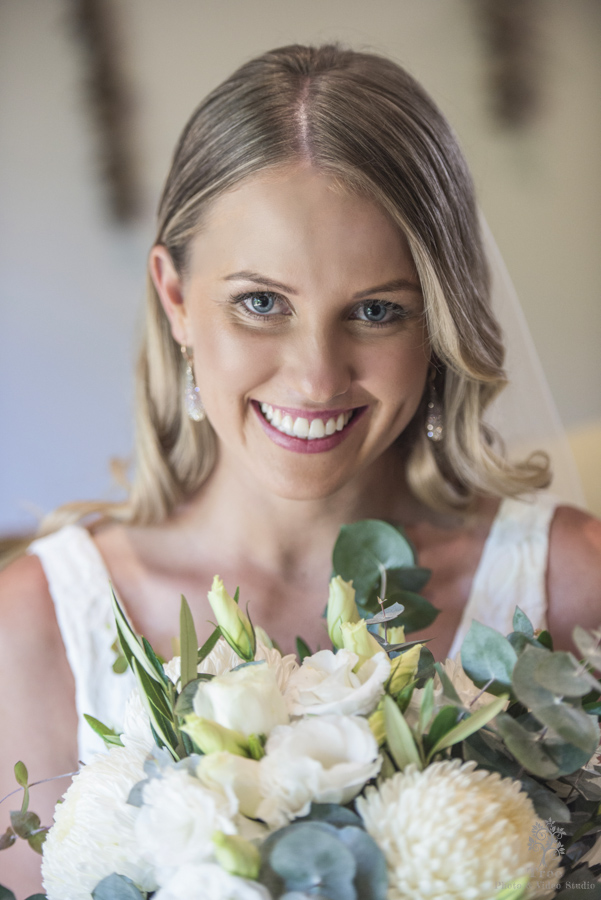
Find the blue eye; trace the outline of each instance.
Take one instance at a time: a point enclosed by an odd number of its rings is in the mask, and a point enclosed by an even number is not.
[[[383,321],[389,311],[388,305],[378,302],[371,302],[363,307],[365,317],[368,321],[375,322],[379,322]]]
[[[273,294],[263,292],[249,295],[246,299],[247,308],[258,314],[266,314],[271,312],[275,305],[275,298]]]

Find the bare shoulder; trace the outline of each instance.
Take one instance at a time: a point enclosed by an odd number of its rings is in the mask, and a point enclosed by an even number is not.
[[[0,696],[0,797],[15,789],[13,765],[22,759],[28,767],[31,782],[74,771],[77,761],[76,738],[77,719],[75,709],[74,685],[43,570],[37,557],[27,556],[18,559],[0,573],[0,682],[3,686]],[[2,880],[21,897],[39,889],[39,858],[21,841],[2,855]],[[44,824],[51,823],[53,807],[69,782],[62,780],[46,783],[32,789],[31,806],[41,817]],[[7,828],[9,810],[18,808],[18,797],[0,807],[0,834]]]
[[[551,524],[547,578],[547,590],[549,602],[548,617],[550,629],[558,648],[572,648],[571,635],[576,624],[588,628],[595,628],[601,625],[601,520],[571,506],[559,506]]]

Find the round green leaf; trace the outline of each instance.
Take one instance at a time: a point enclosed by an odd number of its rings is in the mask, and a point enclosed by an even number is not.
[[[356,871],[356,864],[352,853],[338,838],[335,827],[322,823],[310,822],[290,825],[279,832],[279,837],[273,844],[269,859],[269,866],[283,882],[286,891],[316,894],[325,897],[332,897],[338,900],[357,900],[357,894],[353,883]]]
[[[487,692],[495,694],[501,694],[511,690],[512,680],[512,674],[518,660],[516,653],[508,640],[495,630],[474,620],[463,642],[461,649],[461,662],[464,670],[478,687],[483,687],[487,684]]]
[[[346,581],[352,580],[356,592],[357,602],[361,605],[365,605],[372,589],[378,589],[381,582],[381,566],[387,570],[414,565],[414,555],[409,543],[395,527],[383,521],[366,519],[350,525],[342,526],[333,551],[333,566],[335,573],[343,577]]]

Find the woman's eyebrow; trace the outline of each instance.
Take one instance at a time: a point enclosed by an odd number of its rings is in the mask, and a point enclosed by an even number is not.
[[[353,295],[353,299],[360,299],[376,293],[388,293],[406,290],[421,293],[421,289],[419,284],[411,280],[401,278],[384,283],[359,292]],[[249,281],[256,284],[284,291],[297,296],[298,291],[280,282],[274,280],[255,272],[245,270],[225,276],[224,281],[241,280]]]
[[[298,295],[298,291],[282,283],[261,275],[261,274],[249,271],[240,271],[226,276],[223,280],[227,281],[238,280],[243,280],[252,282],[256,284],[281,290],[294,295]]]

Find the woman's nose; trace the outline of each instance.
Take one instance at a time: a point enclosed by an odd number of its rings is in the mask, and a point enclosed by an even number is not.
[[[344,336],[335,330],[327,332],[313,333],[295,341],[289,349],[290,356],[288,362],[290,382],[289,387],[302,401],[322,405],[327,404],[345,394],[349,389],[353,379],[353,367],[350,349]]]

